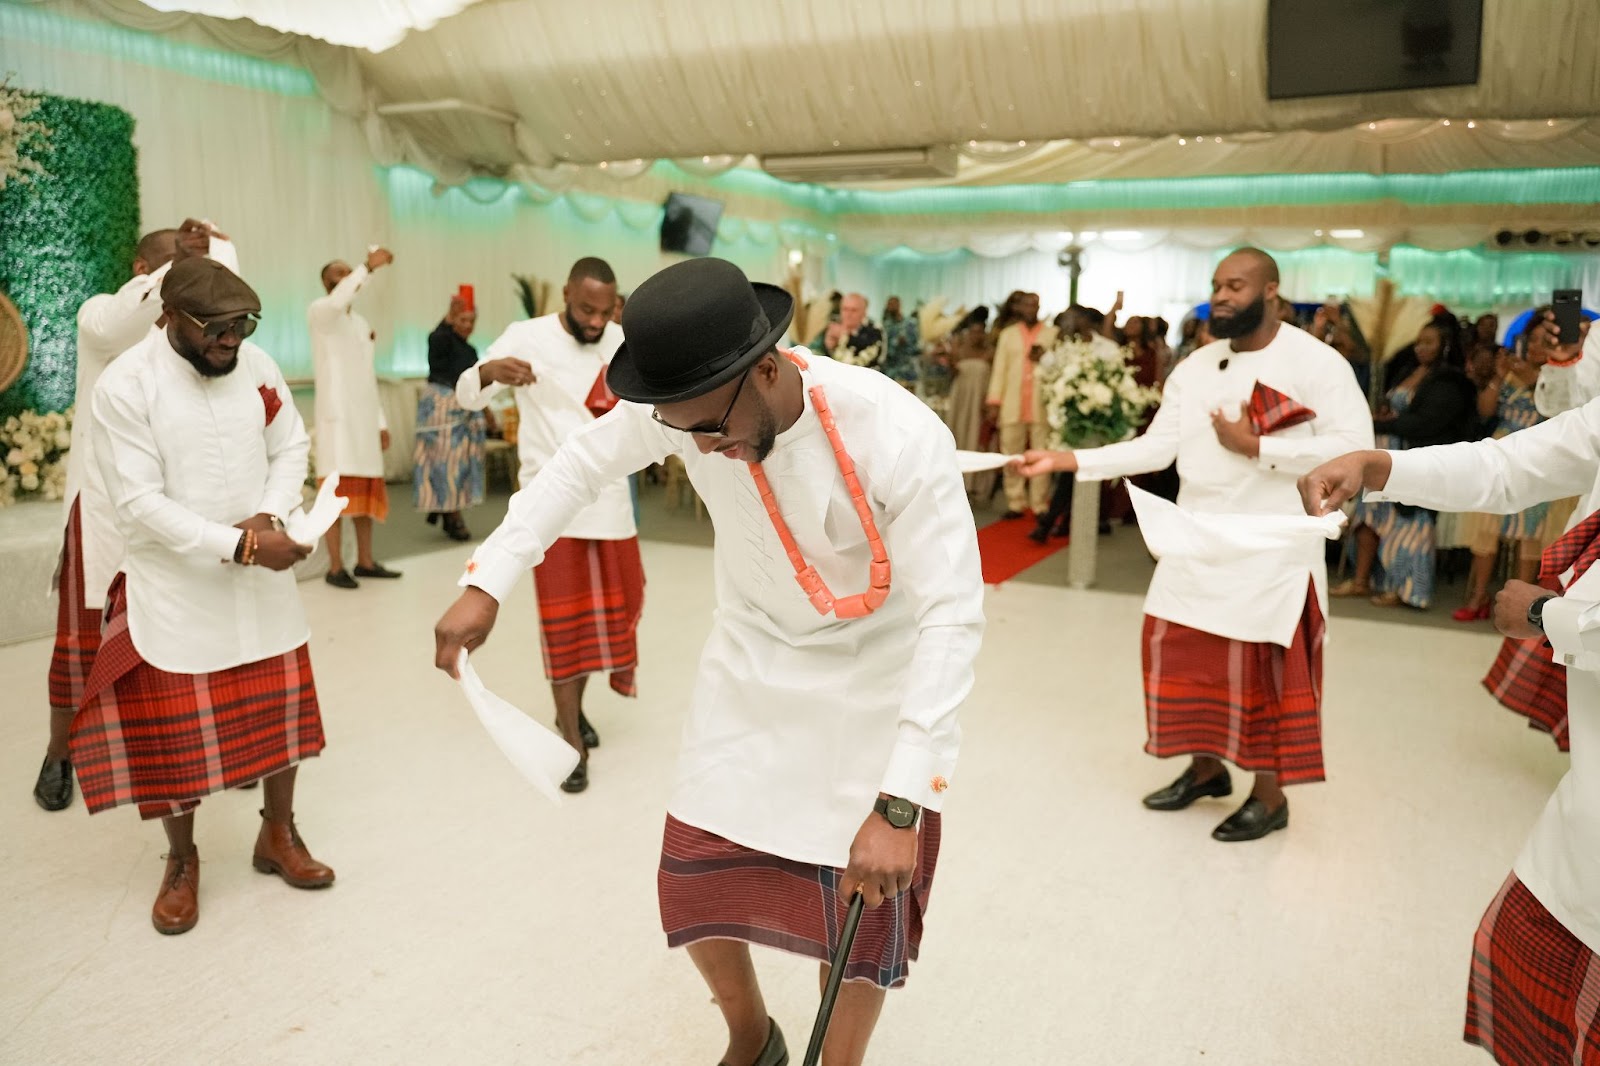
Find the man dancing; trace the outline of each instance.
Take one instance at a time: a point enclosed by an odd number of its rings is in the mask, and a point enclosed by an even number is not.
[[[1524,641],[1547,640],[1566,671],[1571,769],[1561,781],[1503,885],[1489,906],[1474,938],[1464,1038],[1508,1066],[1600,1063],[1600,574],[1600,513],[1590,513],[1545,551],[1542,568],[1556,589],[1513,580],[1497,595],[1493,621],[1506,637]],[[1314,515],[1329,513],[1364,490],[1383,499],[1446,511],[1512,514],[1533,505],[1585,493],[1590,507],[1600,496],[1600,400],[1499,439],[1395,452],[1363,450],[1318,467],[1299,482],[1305,509]],[[1580,341],[1562,337],[1561,356],[1576,359]]]
[[[264,778],[265,808],[253,855],[254,866],[300,888],[325,887],[335,872],[312,858],[294,825],[293,800],[297,763],[320,752],[325,742],[307,648],[308,630],[291,567],[311,551],[281,531],[281,519],[300,504],[310,444],[283,377],[270,356],[244,339],[255,329],[260,299],[238,276],[209,259],[188,259],[173,265],[160,290],[167,325],[121,356],[102,376],[91,401],[95,457],[127,547],[121,572],[110,587],[103,642],[70,736],[72,755],[90,813],[132,802],[146,819],[162,818],[171,849],[151,919],[161,934],[186,933],[198,920],[198,855],[193,836],[194,809],[212,792]]]
[[[1170,557],[1159,562],[1145,603],[1143,662],[1150,755],[1191,755],[1192,762],[1172,784],[1145,797],[1146,807],[1164,811],[1183,809],[1202,797],[1226,797],[1233,791],[1224,759],[1256,774],[1249,799],[1212,833],[1223,842],[1253,841],[1288,825],[1288,803],[1281,786],[1324,780],[1320,725],[1326,574],[1322,546],[1310,542],[1275,555],[1251,554],[1224,566]],[[1278,266],[1268,254],[1248,247],[1226,257],[1214,271],[1211,328],[1220,340],[1198,350],[1172,370],[1159,408],[1143,437],[1103,447],[1069,452],[1029,451],[1024,474],[1063,471],[1092,481],[1163,470],[1176,460],[1181,483],[1178,505],[1204,513],[1299,514],[1295,478],[1318,463],[1372,441],[1371,414],[1339,353],[1266,312],[1278,291]]]
[[[588,751],[601,743],[582,708],[589,675],[609,672],[613,690],[627,698],[636,695],[636,630],[643,610],[644,582],[629,484],[623,479],[605,487],[596,501],[576,516],[534,569],[544,663],[562,734],[583,757],[561,788],[573,794],[588,787]],[[606,412],[616,401],[603,388],[606,369],[624,336],[610,318],[617,298],[616,279],[608,263],[593,257],[576,261],[563,288],[564,310],[510,325],[485,353],[483,362],[464,371],[455,384],[458,403],[469,411],[483,410],[504,388],[512,387],[518,411],[519,484],[529,485],[565,442]]]
[[[610,364],[609,387],[626,402],[573,436],[513,500],[508,520],[472,557],[462,595],[436,627],[436,666],[454,673],[460,651],[480,646],[494,626],[499,604],[578,512],[626,474],[677,453],[714,522],[717,611],[701,663],[666,823],[657,885],[668,945],[687,947],[729,1026],[726,1066],[773,1066],[788,1060],[782,1033],[768,1016],[747,947],[752,942],[826,960],[834,946],[844,906],[857,890],[870,908],[853,947],[823,1059],[831,1066],[861,1063],[887,988],[900,985],[917,953],[942,830],[938,814],[960,746],[956,712],[970,690],[982,628],[982,587],[974,528],[949,432],[926,406],[882,374],[778,347],[793,314],[793,299],[777,286],[751,284],[733,264],[707,257],[670,266],[637,289],[624,312],[625,341]]]
[[[90,402],[98,378],[112,361],[150,334],[161,314],[160,288],[172,260],[193,255],[216,254],[237,269],[231,245],[207,223],[188,218],[180,228],[151,231],[139,241],[132,267],[133,277],[114,294],[99,294],[84,302],[77,315],[76,418],[72,429],[65,488],[63,545],[57,576],[58,624],[49,677],[51,720],[47,753],[34,788],[35,801],[49,812],[67,808],[73,798],[73,774],[67,745],[71,723],[79,707],[100,641],[101,617],[107,589],[122,558],[123,545],[92,454]]]

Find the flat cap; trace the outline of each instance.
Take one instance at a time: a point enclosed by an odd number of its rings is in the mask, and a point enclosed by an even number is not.
[[[162,301],[201,319],[216,319],[261,312],[261,304],[258,296],[250,286],[225,266],[209,258],[189,257],[174,263],[169,269],[161,288]]]

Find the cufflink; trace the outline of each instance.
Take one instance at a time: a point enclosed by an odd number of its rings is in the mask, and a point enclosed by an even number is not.
[[[949,786],[948,781],[942,776],[936,775],[930,779],[929,788],[936,794],[941,794],[947,790]]]
[[[474,574],[478,568],[478,563],[474,560],[470,560],[466,563],[465,570],[468,575]]]

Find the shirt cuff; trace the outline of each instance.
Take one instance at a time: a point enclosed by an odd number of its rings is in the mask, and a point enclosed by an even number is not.
[[[209,524],[202,535],[201,546],[206,552],[225,562],[232,562],[237,550],[243,531],[235,527],[218,524]]]
[[[535,566],[543,560],[543,553],[530,562],[524,562],[513,555],[489,544],[485,544],[479,547],[467,564],[466,571],[458,582],[459,587],[477,587],[490,595],[498,602],[503,603],[517,583]]]
[[[304,502],[302,493],[297,492],[292,494],[285,492],[268,492],[263,498],[260,507],[262,512],[276,517],[280,519],[285,519],[296,509],[302,507]]]
[[[1258,462],[1263,469],[1277,471],[1293,456],[1293,448],[1286,441],[1269,435],[1259,435],[1258,440]]]
[[[1098,447],[1074,450],[1078,466],[1074,476],[1081,481],[1100,482],[1114,479],[1120,475],[1110,471],[1100,460]]]
[[[1600,654],[1585,647],[1582,637],[1581,625],[1585,614],[1596,609],[1596,604],[1557,597],[1547,601],[1543,609],[1542,620],[1546,635],[1550,641],[1556,662],[1570,669],[1595,671],[1600,668]]]
[[[900,740],[895,745],[882,781],[880,791],[890,796],[903,798],[927,810],[939,811],[955,765],[955,757],[946,757]]]
[[[1391,469],[1383,490],[1365,490],[1360,499],[1371,502],[1386,502],[1403,503],[1412,498],[1424,486],[1417,484],[1418,478],[1413,463],[1404,452],[1390,451]]]

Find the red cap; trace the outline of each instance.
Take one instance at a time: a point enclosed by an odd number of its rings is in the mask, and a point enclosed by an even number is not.
[[[467,311],[475,311],[474,296],[474,288],[470,285],[460,285],[458,291],[458,297],[463,305],[463,309]]]

